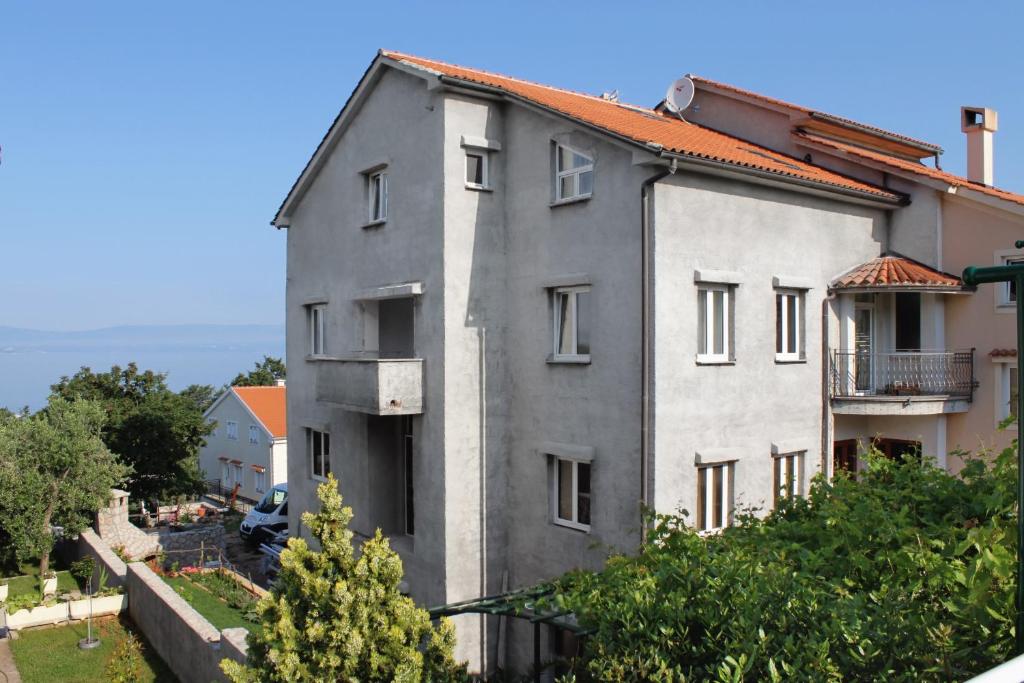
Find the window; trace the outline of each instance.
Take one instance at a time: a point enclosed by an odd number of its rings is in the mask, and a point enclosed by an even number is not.
[[[714,531],[729,525],[731,510],[732,469],[732,462],[698,467],[697,518],[697,527],[699,531]]]
[[[330,457],[330,434],[311,429],[307,429],[307,446],[310,457],[311,474],[312,478],[322,480],[326,479],[331,470]]]
[[[308,306],[309,332],[309,353],[313,356],[320,356],[325,354],[325,317],[326,305],[322,304]]]
[[[781,499],[788,498],[802,494],[801,486],[802,478],[803,452],[779,454],[773,457],[773,500],[776,506]]]
[[[803,360],[803,348],[804,324],[803,297],[801,292],[779,290],[776,294],[776,360],[785,361]]]
[[[726,285],[701,285],[698,289],[698,362],[729,362],[731,358],[730,345],[732,341],[730,332],[731,322],[731,288]]]
[[[386,172],[382,171],[378,171],[368,175],[368,191],[369,223],[378,223],[386,220],[388,213],[388,176]]]
[[[249,444],[259,444],[258,426],[254,425],[249,425]]]
[[[998,384],[997,413],[997,421],[1002,422],[1010,418],[1016,419],[1018,406],[1018,367],[1016,363],[999,363],[997,370]]]
[[[404,495],[405,509],[405,533],[410,536],[414,535],[414,504],[413,473],[413,445],[413,422],[411,416],[403,416],[402,434],[403,444]]]
[[[571,287],[553,289],[553,360],[589,360],[590,349],[591,323],[590,287]]]
[[[555,201],[563,201],[584,198],[591,196],[593,188],[593,159],[571,148],[561,145],[555,145],[556,163],[555,186]]]
[[[221,460],[221,485],[228,488],[231,486],[230,475],[230,468],[228,462],[225,460]]]
[[[999,297],[998,302],[1000,306],[1015,306],[1017,296],[1016,287],[1016,282],[1015,278],[1007,282],[998,284]],[[1011,256],[1002,258],[1003,265],[1011,265],[1024,263],[1024,257],[1016,256]]]
[[[921,351],[921,293],[896,292],[894,299],[895,351]]]
[[[229,421],[226,424],[227,439],[231,440],[238,440],[238,426],[237,422]]]
[[[233,463],[232,467],[233,473],[233,485],[244,485],[244,476],[241,463]]]
[[[466,153],[466,176],[465,181],[467,187],[478,189],[489,189],[489,154],[485,151],[475,149]]]
[[[553,498],[555,503],[554,520],[557,524],[589,532],[591,517],[591,467],[589,463],[553,457],[555,468],[553,486]]]
[[[254,470],[254,487],[256,492],[264,492],[266,488],[266,476],[265,471],[261,470]]]

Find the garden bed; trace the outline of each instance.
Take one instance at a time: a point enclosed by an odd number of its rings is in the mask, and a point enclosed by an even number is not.
[[[179,595],[219,630],[238,627],[246,628],[251,632],[258,631],[260,627],[254,611],[258,597],[248,590],[229,575],[218,570],[202,571],[187,568],[181,572],[166,575],[162,577]]]
[[[87,637],[87,624],[81,623],[53,628],[42,628],[23,631],[11,644],[11,650],[23,683],[49,683],[56,680],[65,683],[98,683],[112,680],[106,669],[113,656],[125,660],[123,648],[115,654],[115,648],[133,632],[140,640],[142,647],[137,680],[141,683],[172,683],[177,680],[165,664],[148,645],[126,617],[97,620],[93,625],[93,634],[102,642],[97,648],[90,650],[79,650],[78,641]]]

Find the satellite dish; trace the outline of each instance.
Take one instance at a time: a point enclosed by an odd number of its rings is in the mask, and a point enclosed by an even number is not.
[[[666,94],[665,103],[667,109],[682,118],[682,112],[688,108],[694,98],[695,90],[695,86],[692,80],[687,77],[683,77],[673,82],[669,87]]]

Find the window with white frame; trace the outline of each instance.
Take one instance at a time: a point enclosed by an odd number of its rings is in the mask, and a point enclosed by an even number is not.
[[[719,530],[730,524],[732,489],[733,463],[721,463],[697,466],[697,529],[702,532]]]
[[[266,488],[266,475],[264,469],[254,469],[254,487],[256,492],[265,492]]]
[[[727,362],[731,360],[731,329],[733,289],[730,285],[710,284],[701,284],[698,288],[698,348],[697,361],[702,362]]]
[[[475,189],[489,189],[490,185],[489,174],[489,154],[487,150],[476,148],[471,148],[466,151],[466,173],[465,182],[467,187]]]
[[[326,304],[315,304],[307,307],[308,312],[309,336],[309,354],[312,356],[320,356],[325,354],[325,322]]]
[[[249,444],[259,444],[259,440],[258,427],[255,425],[249,425]]]
[[[590,530],[591,518],[591,463],[551,456],[554,467],[552,486],[552,497],[554,512],[554,520],[556,524],[586,531]]]
[[[307,429],[307,448],[310,460],[310,471],[313,479],[324,480],[331,471],[330,456],[330,434],[312,429]]]
[[[221,459],[221,485],[228,488],[231,486],[230,477],[231,473],[228,461]]]
[[[563,201],[584,198],[591,196],[593,189],[594,166],[592,158],[579,151],[564,145],[555,144],[555,201]]]
[[[804,356],[803,350],[804,336],[804,316],[803,293],[796,290],[776,290],[776,359],[782,361],[802,360]]]
[[[233,474],[233,485],[244,485],[244,475],[241,463],[232,463]]]
[[[385,221],[388,215],[388,195],[389,191],[388,174],[384,171],[377,171],[367,175],[368,189],[368,206],[369,214],[368,218],[370,223],[377,223]]]
[[[589,285],[572,287],[556,288],[552,290],[553,326],[553,360],[589,360],[590,342],[592,322],[591,315],[591,298]]]
[[[794,452],[792,453],[784,453],[773,456],[773,500],[776,506],[781,499],[802,495],[801,485],[804,452]]]
[[[1002,362],[997,365],[996,373],[998,380],[996,413],[998,422],[1002,422],[1012,417],[1015,422],[1017,417],[1018,401],[1018,367],[1016,362]]]
[[[226,421],[226,435],[229,440],[238,440],[238,423],[233,421]]]

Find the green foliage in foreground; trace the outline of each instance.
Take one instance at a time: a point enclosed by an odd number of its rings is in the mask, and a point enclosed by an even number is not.
[[[454,628],[446,618],[433,628],[428,613],[398,591],[403,572],[401,560],[378,530],[373,538],[363,543],[359,558],[355,559],[350,528],[352,509],[343,506],[334,476],[317,488],[322,511],[303,514],[302,521],[322,548],[320,553],[310,549],[302,538],[291,538],[281,557],[281,570],[271,592],[256,606],[263,625],[262,632],[249,634],[248,668],[225,658],[220,666],[235,683],[322,681],[342,681],[349,682],[396,681],[405,683],[465,680],[465,669],[454,662]]]
[[[247,373],[240,373],[230,382],[231,386],[274,386],[277,380],[286,379],[286,367],[282,359],[264,355],[263,361],[255,363],[255,368]]]
[[[560,605],[575,612],[582,624],[595,628],[576,667],[579,680],[724,681],[871,681],[962,680],[1007,660],[1012,652],[1016,529],[1015,448],[1003,452],[990,466],[972,459],[958,478],[928,464],[898,464],[875,454],[857,481],[841,475],[830,483],[817,479],[806,499],[796,499],[764,519],[744,517],[719,536],[700,537],[678,516],[657,516],[639,556],[611,558],[603,571],[574,573],[562,578]]]

